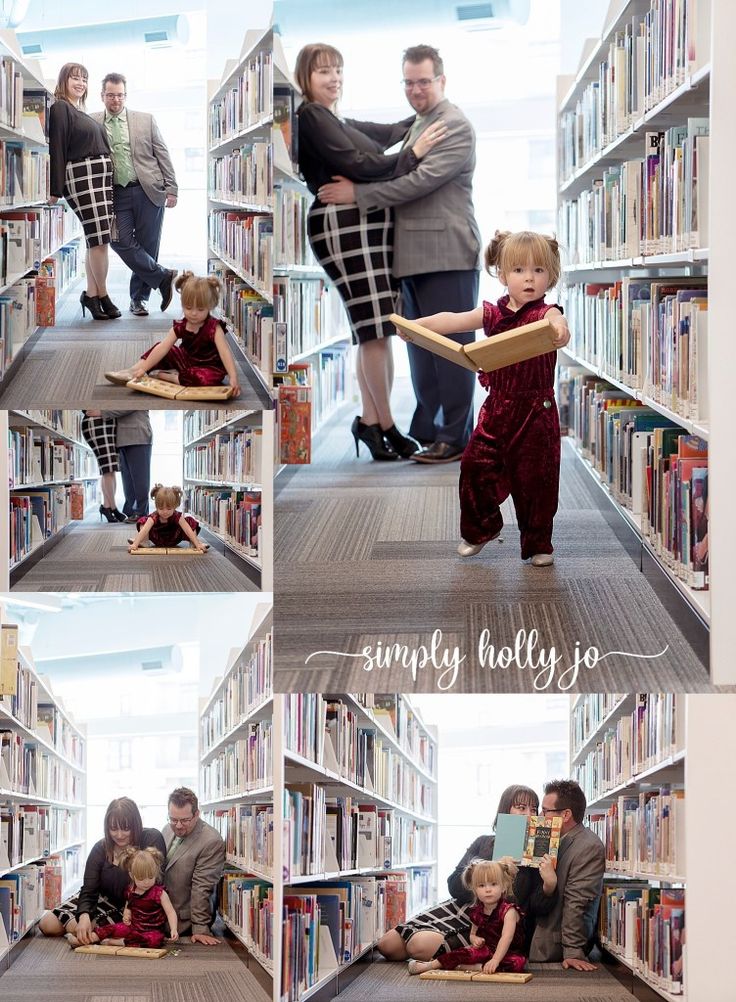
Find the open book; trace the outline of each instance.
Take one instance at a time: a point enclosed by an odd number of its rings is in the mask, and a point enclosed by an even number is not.
[[[554,861],[557,857],[561,835],[561,820],[559,816],[552,817],[499,814],[497,818],[493,853],[493,859],[498,860],[505,856],[510,856],[518,865],[538,867],[542,857],[547,853]]]
[[[461,970],[435,970],[427,971],[419,975],[420,979],[444,981],[483,982],[491,982],[513,984],[524,984],[532,980],[533,976],[530,972],[515,973],[511,972],[499,972],[492,974],[485,974],[480,970]]]
[[[178,384],[145,376],[136,379],[132,379],[125,384],[128,388],[170,399],[182,400],[217,401],[230,399],[234,392],[233,387],[221,385],[217,386],[204,386],[186,387]]]
[[[409,341],[463,367],[476,371],[491,372],[515,363],[527,360],[555,350],[553,343],[555,332],[550,320],[541,320],[464,346],[415,322],[393,314],[389,318]]]

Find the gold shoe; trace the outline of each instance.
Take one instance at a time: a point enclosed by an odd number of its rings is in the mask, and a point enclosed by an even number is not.
[[[131,370],[119,370],[117,371],[105,372],[104,377],[110,382],[116,385],[125,386],[133,377]]]

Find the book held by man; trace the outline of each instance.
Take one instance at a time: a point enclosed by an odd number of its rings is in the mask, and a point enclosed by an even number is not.
[[[467,345],[462,345],[415,322],[393,314],[389,317],[406,340],[457,364],[474,371],[491,372],[556,350],[553,343],[555,331],[551,321],[543,320],[488,337]]]

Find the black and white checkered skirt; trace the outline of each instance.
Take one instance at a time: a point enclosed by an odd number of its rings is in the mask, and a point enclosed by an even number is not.
[[[82,421],[81,429],[83,437],[93,451],[99,467],[100,474],[113,473],[119,472],[118,448],[116,439],[117,429],[117,421],[113,418],[91,417],[85,416]]]
[[[432,931],[440,934],[444,940],[436,955],[469,946],[471,922],[467,915],[470,904],[460,904],[452,898],[414,916],[406,922],[398,925],[395,929],[406,943],[418,931]]]
[[[354,343],[360,343],[394,334],[396,330],[387,318],[396,309],[396,282],[391,273],[393,238],[393,223],[390,209],[380,209],[361,215],[356,205],[323,205],[316,200],[310,209],[308,217],[308,235],[313,251],[343,300],[349,317]]]
[[[111,240],[111,231],[114,217],[113,202],[113,166],[111,158],[105,155],[69,162],[66,166],[64,195],[70,206],[81,222],[88,247],[109,244]]]
[[[93,926],[117,923],[122,922],[122,910],[100,894],[95,911],[90,916]],[[77,919],[78,895],[73,895],[51,911],[65,928],[70,919]]]

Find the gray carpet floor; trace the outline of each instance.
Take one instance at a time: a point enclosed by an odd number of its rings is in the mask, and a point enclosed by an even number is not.
[[[459,463],[431,466],[409,462],[373,463],[364,451],[356,461],[348,427],[351,415],[332,422],[319,439],[312,464],[287,471],[276,484],[275,521],[275,687],[277,691],[433,691],[448,686],[453,675],[442,668],[442,654],[458,648],[460,663],[450,691],[530,692],[546,686],[546,691],[713,691],[707,668],[681,630],[682,604],[666,582],[668,609],[631,554],[633,536],[621,539],[621,520],[569,447],[564,449],[559,511],[554,524],[555,566],[538,569],[520,561],[518,530],[511,502],[504,504],[504,543],[492,543],[475,559],[457,557],[459,513],[457,494]],[[537,629],[538,642],[532,658],[512,655],[510,667],[490,667],[477,651],[484,630],[497,651]],[[414,670],[406,659],[378,657],[391,644],[405,645],[412,650],[430,645],[435,629],[442,633],[436,656]],[[577,644],[581,652],[597,647],[601,658],[592,668],[581,667],[572,685]],[[539,668],[542,649],[558,659],[554,671]],[[536,659],[537,671],[527,665]]]
[[[177,406],[173,401],[110,384],[104,377],[105,371],[127,368],[167,333],[173,321],[183,316],[177,292],[165,314],[160,311],[160,296],[155,289],[151,296],[149,317],[135,317],[129,311],[128,285],[130,273],[112,252],[110,258],[109,293],[123,315],[117,320],[93,321],[88,313],[82,318],[79,300],[83,285],[78,281],[57,304],[57,324],[52,328],[42,329],[31,338],[25,356],[0,385],[0,409],[58,408],[169,409]],[[258,410],[271,407],[268,396],[236,348],[232,346],[241,385],[241,395],[234,400],[217,403],[217,407]],[[186,407],[213,407],[212,403],[195,403],[188,401]],[[174,261],[168,263],[181,269],[182,265]]]
[[[212,546],[205,555],[132,555],[128,553],[127,539],[133,535],[134,526],[89,520],[70,525],[63,538],[20,578],[15,578],[11,590],[17,592],[84,592],[237,592],[258,590],[241,568],[241,562],[228,559],[218,548],[222,545],[204,530],[202,538]]]
[[[342,1002],[374,1002],[379,999],[383,1002],[422,1002],[429,999],[438,1002],[503,1002],[523,998],[523,1002],[630,1002],[635,997],[603,968],[590,972],[565,971],[558,965],[528,965],[533,978],[523,985],[477,983],[473,984],[424,981],[408,975],[405,964],[378,960],[366,966],[362,973],[336,996]]]
[[[269,1002],[270,996],[259,983],[238,954],[226,942],[214,948],[186,942],[176,948],[171,943],[172,953],[160,960],[82,955],[75,954],[65,940],[45,939],[39,936],[33,939],[0,977],[0,997],[5,1002],[36,1002],[45,998],[53,1002],[225,1002]]]

